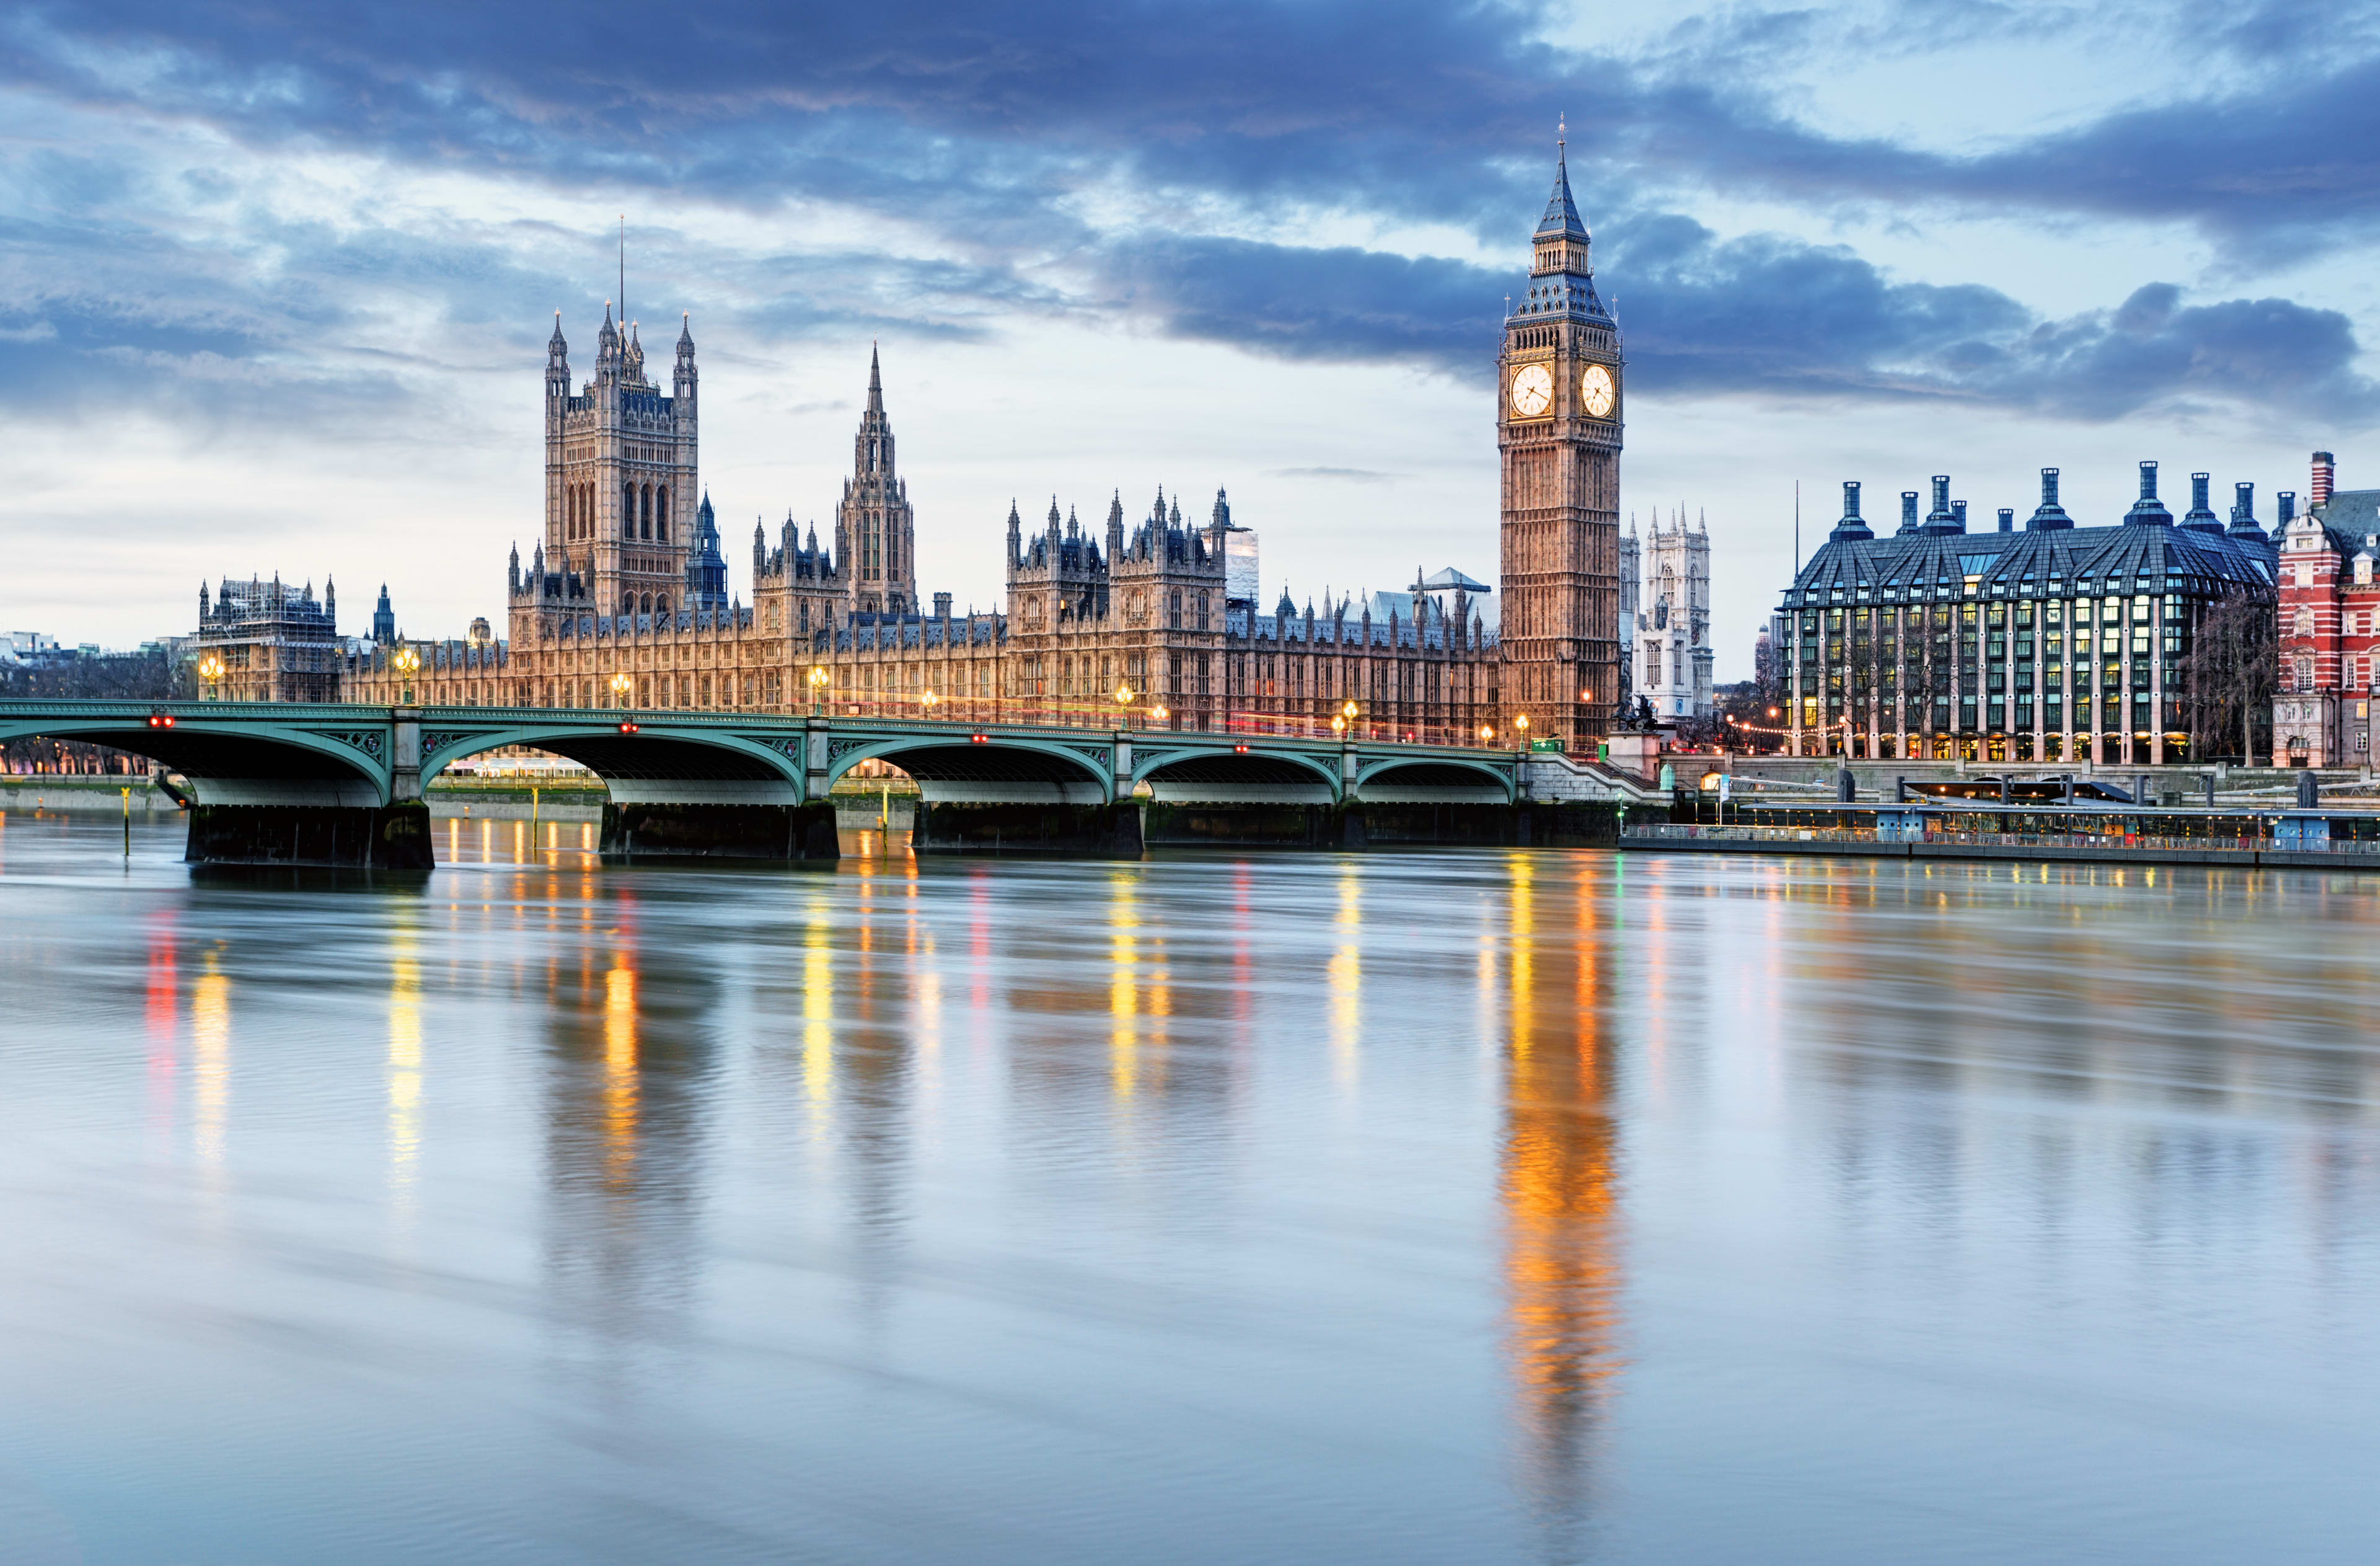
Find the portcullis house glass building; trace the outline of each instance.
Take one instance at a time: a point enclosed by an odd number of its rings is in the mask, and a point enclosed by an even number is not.
[[[2041,505],[2019,528],[2013,509],[1999,510],[1997,531],[1969,533],[1964,502],[1952,502],[1947,475],[1933,478],[1932,509],[1920,518],[1918,491],[1903,492],[1899,530],[1879,539],[1860,516],[1860,483],[1846,482],[1844,515],[1786,593],[1771,631],[1787,680],[1787,739],[1792,754],[1882,759],[2158,763],[2188,759],[2185,670],[2197,627],[2213,603],[2240,594],[2273,595],[2276,546],[2252,516],[2252,485],[2240,484],[2228,522],[2208,507],[2208,475],[2193,473],[2193,507],[2178,523],[2156,495],[2156,463],[2142,462],[2140,497],[2118,527],[2078,528],[2058,503],[2058,469],[2043,468]],[[2285,525],[2295,497],[2280,496]]]

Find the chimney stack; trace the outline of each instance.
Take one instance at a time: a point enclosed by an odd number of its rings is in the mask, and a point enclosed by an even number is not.
[[[2232,534],[2243,536],[2253,534],[2261,537],[2261,530],[2256,525],[2253,515],[2254,491],[2253,482],[2235,482],[2235,504],[2228,530]]]
[[[2297,497],[2294,492],[2282,491],[2277,492],[2278,512],[2276,530],[2286,528],[2294,519],[2296,513],[2295,504]]]
[[[2211,476],[2204,472],[2195,472],[2191,475],[2192,489],[2192,505],[2180,525],[2190,529],[2205,532],[2220,532],[2224,530],[2224,522],[2211,510],[2210,498]]]
[[[1912,533],[1919,529],[1917,504],[1919,498],[1919,492],[1902,492],[1900,496],[1901,502],[1901,519],[1900,533]]]
[[[1839,540],[1856,540],[1872,539],[1874,534],[1864,522],[1860,512],[1860,499],[1861,482],[1846,480],[1843,484],[1844,501],[1843,514],[1833,529],[1832,538]]]
[[[943,591],[933,594],[935,618],[946,621],[950,619],[953,598],[953,593]]]
[[[2123,520],[2125,526],[2172,526],[2173,518],[2157,495],[2157,462],[2149,459],[2140,462],[2140,495]]]
[[[1949,495],[1949,475],[1934,475],[1931,480],[1932,489],[1932,506],[1925,519],[1928,531],[1948,531],[1951,517]]]
[[[2009,533],[2013,531],[2014,508],[2005,507],[1998,510],[1998,532]]]
[[[1963,499],[1950,503],[1951,520],[1949,530],[1953,532],[1962,534],[1967,531],[1967,504]]]
[[[2309,511],[2320,511],[2327,505],[2333,492],[2335,473],[2335,457],[2331,452],[2316,451],[2312,454],[2312,469],[2308,505]]]
[[[2059,504],[2059,468],[2051,467],[2041,468],[2041,500],[2039,507],[2027,523],[2027,530],[2070,529],[2074,524]]]

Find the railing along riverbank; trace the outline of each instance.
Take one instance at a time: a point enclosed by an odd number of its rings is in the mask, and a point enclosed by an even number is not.
[[[1631,826],[1620,836],[1622,849],[1815,854],[1881,857],[2026,858],[2112,862],[2192,863],[2380,870],[2380,838],[2303,842],[2255,836],[2030,832],[1939,830],[1919,835],[1836,826],[1651,823]]]

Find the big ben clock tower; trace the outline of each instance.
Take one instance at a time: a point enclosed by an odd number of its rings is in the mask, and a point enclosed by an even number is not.
[[[1622,356],[1617,325],[1593,287],[1587,233],[1566,181],[1566,149],[1559,142],[1557,177],[1546,212],[1534,236],[1530,286],[1508,315],[1499,361],[1498,441],[1501,455],[1500,630],[1502,734],[1516,743],[1524,715],[1529,738],[1559,737],[1574,752],[1608,734],[1618,715],[1618,498],[1623,406]]]

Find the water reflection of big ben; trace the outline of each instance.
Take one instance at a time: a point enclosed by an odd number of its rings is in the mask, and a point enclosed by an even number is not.
[[[1525,1497],[1548,1527],[1560,1533],[1586,1520],[1596,1448],[1617,1378],[1621,1269],[1616,1132],[1608,1103],[1611,1062],[1602,1019],[1597,965],[1607,949],[1591,925],[1596,904],[1584,888],[1565,882],[1559,896],[1540,897],[1532,868],[1514,870],[1508,968],[1504,1133],[1500,1191],[1505,1213],[1506,1357],[1512,1382],[1514,1435]],[[1562,928],[1538,929],[1540,907],[1560,910]]]

